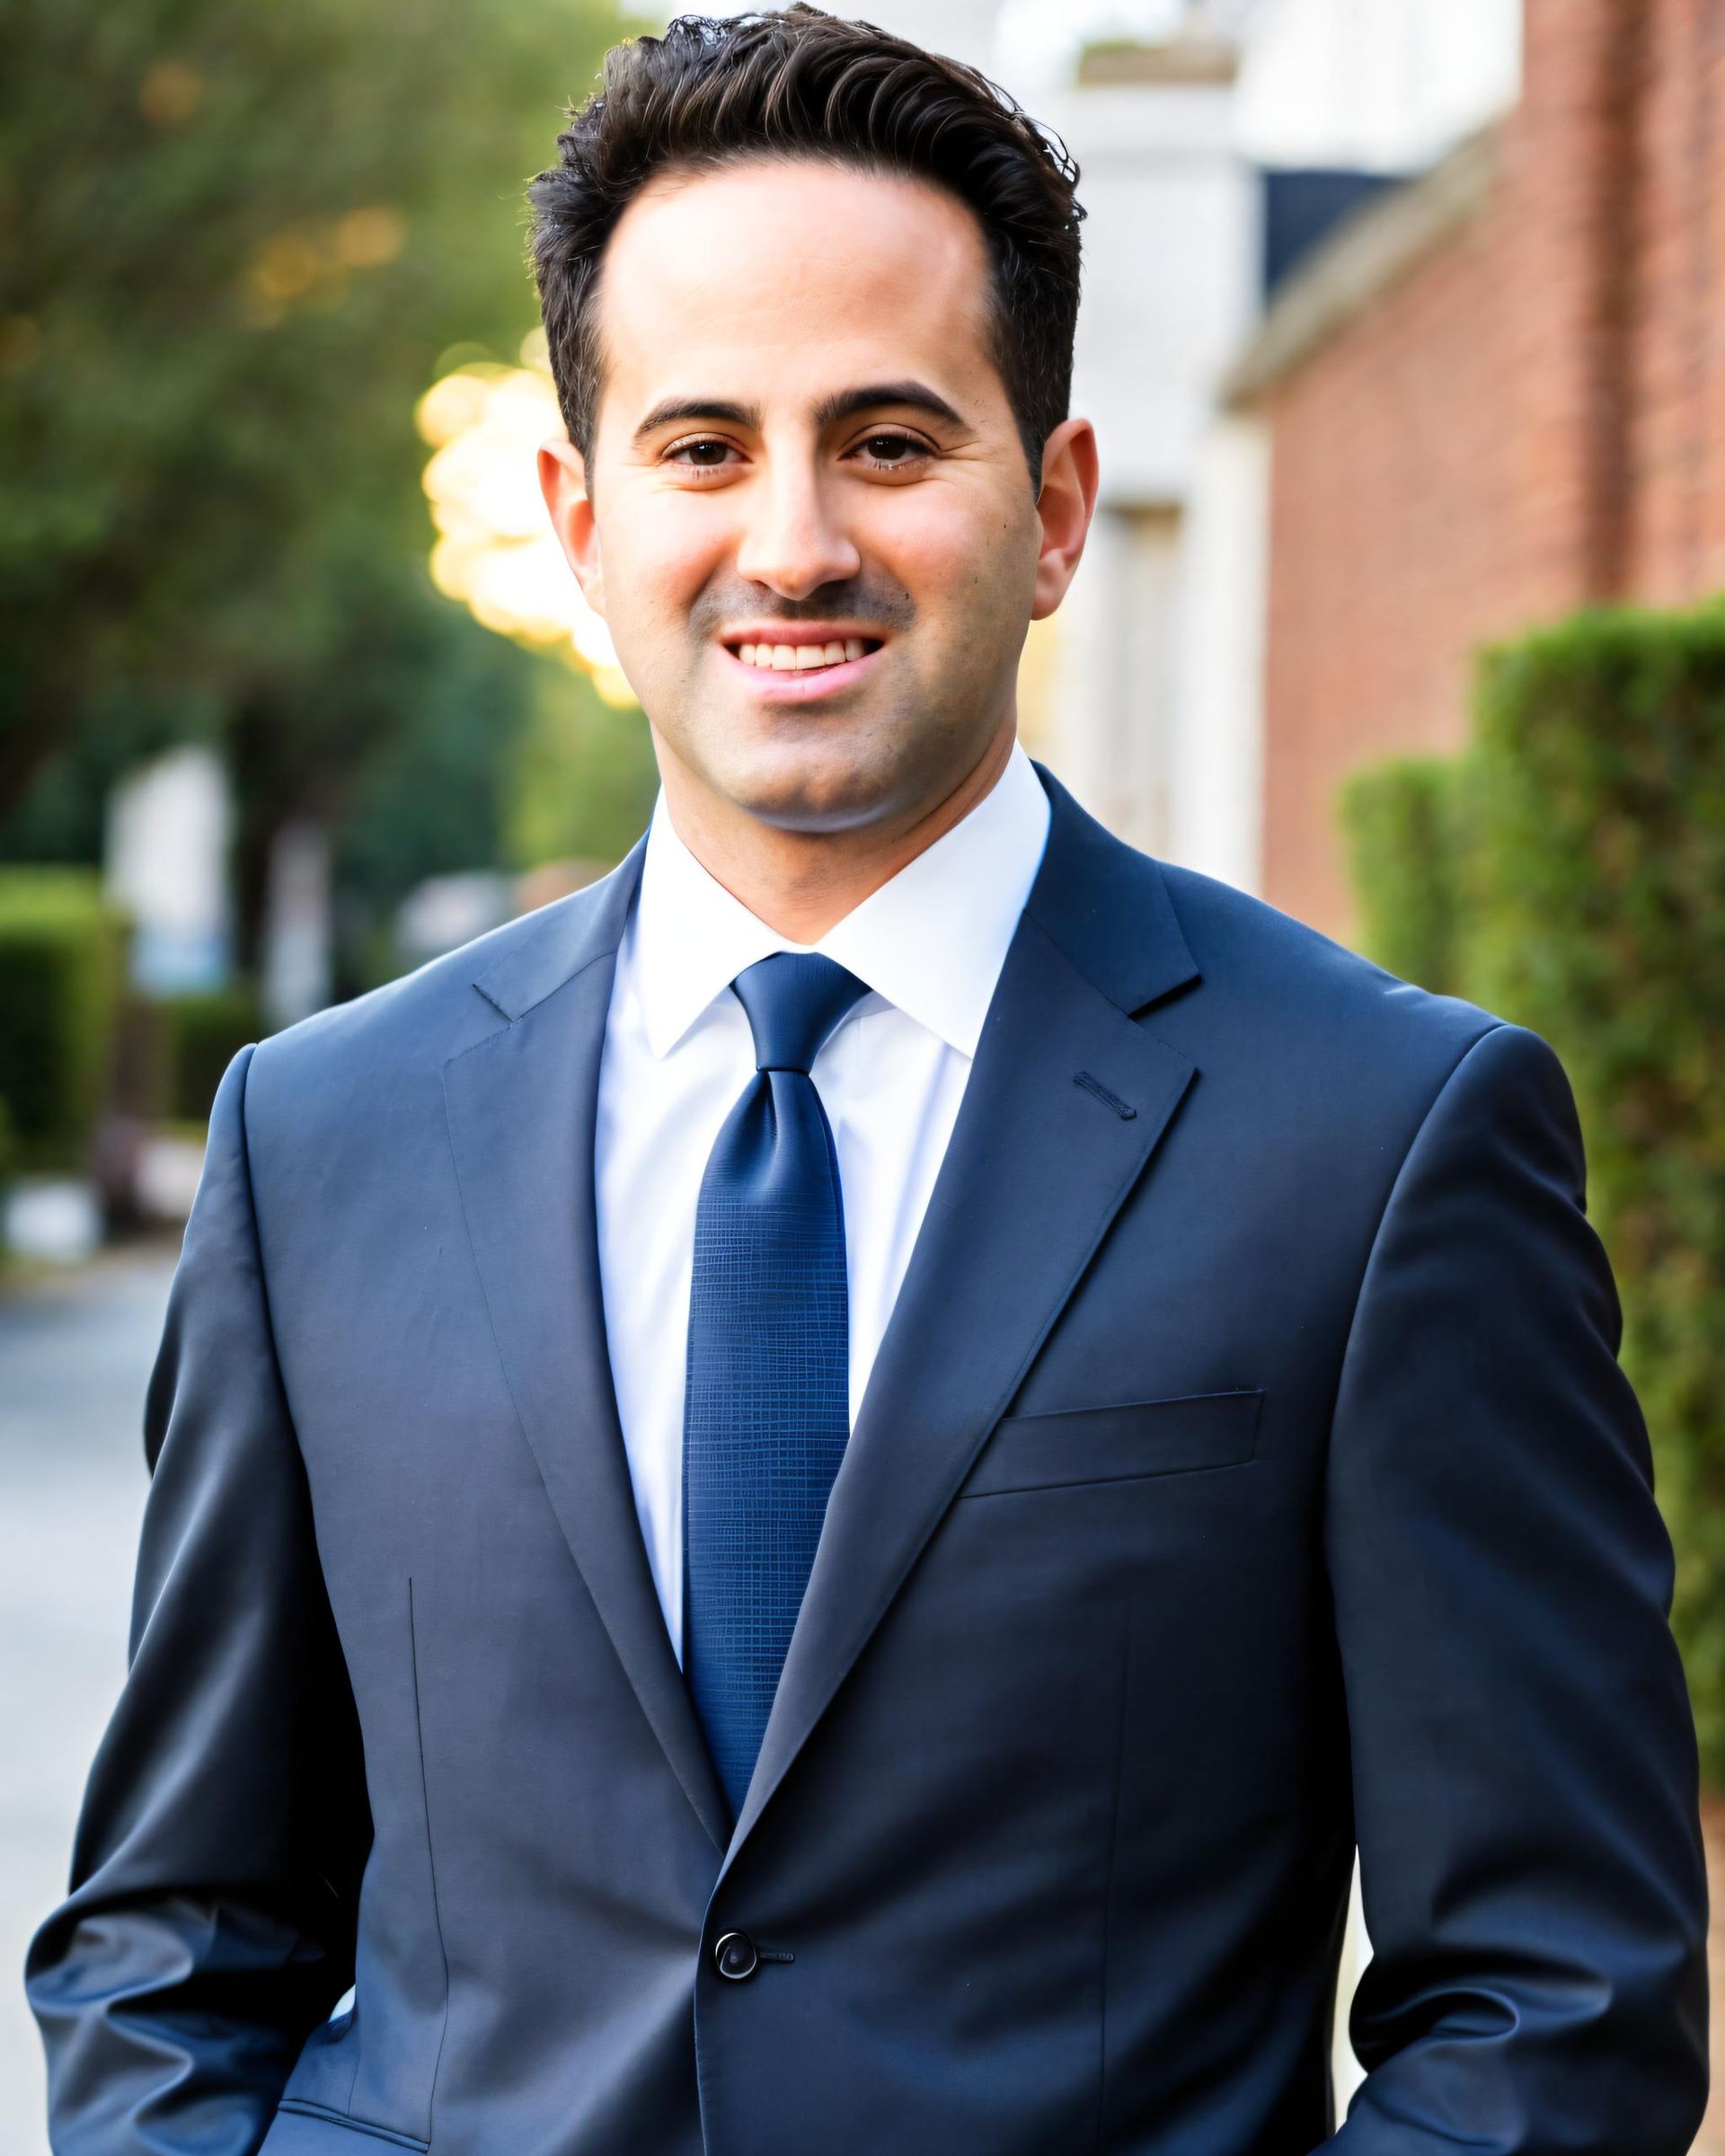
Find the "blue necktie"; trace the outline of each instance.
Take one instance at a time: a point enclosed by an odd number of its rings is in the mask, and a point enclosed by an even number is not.
[[[703,1174],[696,1210],[687,1356],[684,1445],[685,1601],[684,1668],[733,1817],[743,1804],[811,1566],[830,1490],[848,1437],[848,1298],[840,1179],[830,1127],[809,1070],[823,1042],[866,987],[860,979],[820,954],[777,953],[745,969],[732,985],[750,1020],[758,1070],[720,1130]]]

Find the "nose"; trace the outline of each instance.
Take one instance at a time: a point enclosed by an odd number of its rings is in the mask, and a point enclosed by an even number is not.
[[[736,565],[740,575],[792,600],[806,597],[826,584],[854,578],[861,570],[861,556],[854,542],[837,522],[817,473],[804,466],[790,467],[781,463],[766,475],[765,484],[749,489]]]

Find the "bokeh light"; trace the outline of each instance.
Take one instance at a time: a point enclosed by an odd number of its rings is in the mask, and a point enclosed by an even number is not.
[[[587,604],[551,526],[536,476],[536,451],[544,440],[565,434],[541,329],[524,340],[518,366],[470,358],[440,376],[418,403],[415,421],[434,453],[424,469],[424,488],[438,535],[429,561],[438,588],[464,604],[483,626],[531,645],[559,651],[588,673],[604,701],[624,708],[636,703],[602,618]]]

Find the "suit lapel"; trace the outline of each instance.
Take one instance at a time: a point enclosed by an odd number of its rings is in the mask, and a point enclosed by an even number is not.
[[[825,1525],[753,1779],[727,1855],[729,1866],[903,1583],[1174,1114],[1194,1066],[1128,1015],[1197,976],[1155,863],[1110,837],[1039,767],[1055,808],[1048,851],[1002,971],[950,1145],[829,1501]]]
[[[729,1814],[667,1633],[637,1517],[606,1348],[598,1259],[593,1149],[597,1081],[617,946],[640,870],[640,845],[606,882],[548,909],[545,923],[474,983],[509,1022],[444,1065],[445,1099],[462,1197],[499,1354],[523,1432],[535,1455],[557,1519],[643,1711],[709,1835],[722,1849],[730,1831]]]

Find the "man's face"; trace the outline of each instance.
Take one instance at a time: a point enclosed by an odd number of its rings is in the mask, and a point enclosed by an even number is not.
[[[1013,411],[988,349],[989,268],[980,227],[966,207],[931,186],[811,161],[752,160],[703,175],[656,179],[624,212],[605,253],[597,309],[605,376],[589,469],[566,443],[541,450],[541,477],[559,537],[651,722],[666,777],[783,829],[818,833],[914,820],[945,800],[1013,723],[1015,669],[1029,620],[1057,605],[1075,564],[1090,504],[1055,503],[1055,544],[1048,533],[1048,498],[1073,495],[1073,447],[1094,467],[1084,421],[1065,423],[1039,514]]]

